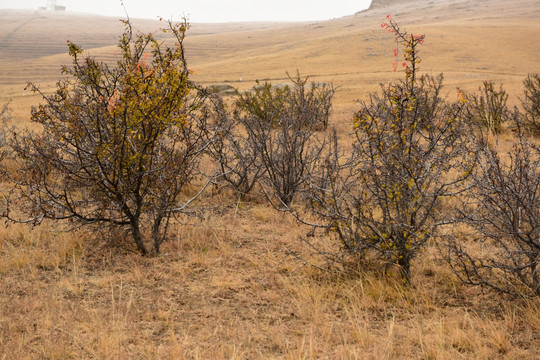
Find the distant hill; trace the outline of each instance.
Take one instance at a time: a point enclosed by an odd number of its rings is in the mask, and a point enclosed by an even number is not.
[[[369,9],[374,9],[384,7],[392,6],[392,5],[409,3],[413,2],[417,2],[419,0],[373,0],[370,5]]]
[[[0,10],[0,61],[18,61],[39,58],[45,56],[66,53],[66,40],[74,42],[86,49],[91,49],[114,45],[123,30],[123,25],[118,18],[67,12],[59,12],[36,10]],[[278,25],[274,23],[247,24],[215,24],[193,25],[189,32],[191,36],[204,35],[219,32],[243,31]],[[165,24],[155,20],[132,19],[135,29],[147,32],[154,31]]]
[[[517,95],[521,88],[523,79],[528,73],[539,72],[540,41],[536,41],[540,28],[540,0],[478,0],[473,2],[464,0],[374,0],[368,10],[333,20],[295,23],[260,23],[192,24],[186,39],[187,59],[194,72],[193,79],[205,85],[228,83],[241,89],[251,87],[256,80],[287,82],[286,72],[310,75],[315,81],[331,81],[339,86],[336,104],[351,108],[355,99],[362,98],[369,92],[377,89],[381,82],[396,81],[402,74],[392,72],[394,41],[391,34],[381,30],[381,23],[389,14],[407,31],[426,34],[426,40],[421,49],[421,71],[433,74],[445,73],[447,93],[455,92],[454,88],[475,89],[486,79],[502,83],[508,90]],[[0,10],[0,105],[12,98],[12,104],[23,114],[34,99],[29,99],[23,90],[27,81],[38,83],[45,89],[51,89],[60,75],[60,65],[71,62],[66,53],[66,41],[71,40],[105,61],[114,61],[117,40],[122,31],[122,24],[115,18],[61,12]],[[147,32],[164,26],[157,21],[134,19],[135,28]],[[517,102],[515,94],[511,100]]]

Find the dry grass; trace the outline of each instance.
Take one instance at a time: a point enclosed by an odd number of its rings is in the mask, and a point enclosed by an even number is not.
[[[0,230],[0,360],[9,359],[316,359],[536,359],[540,351],[540,300],[513,301],[492,293],[461,286],[432,248],[414,264],[413,287],[404,289],[396,279],[382,277],[377,269],[364,269],[360,278],[321,271],[287,255],[291,250],[305,258],[311,258],[309,250],[300,240],[309,230],[262,203],[237,203],[225,194],[220,194],[214,203],[229,204],[222,213],[208,213],[203,220],[186,220],[186,224],[176,226],[160,257],[147,258],[108,248],[96,251],[83,233],[61,232],[50,224],[32,229],[22,225],[10,225]],[[398,78],[391,70],[393,44],[390,36],[380,31],[379,23],[389,12],[409,30],[428,34],[423,51],[423,71],[447,74],[449,98],[457,85],[466,90],[475,90],[487,78],[503,83],[510,93],[517,94],[527,73],[536,72],[540,42],[530,40],[539,30],[540,5],[532,0],[509,2],[500,0],[471,2],[433,0],[416,7],[410,2],[317,24],[232,24],[221,30],[217,25],[196,25],[187,44],[196,80],[206,84],[228,82],[243,89],[252,86],[255,78],[283,82],[287,71],[313,75],[315,80],[334,81],[339,87],[332,121],[342,135],[349,132],[355,99],[362,98],[381,83]],[[43,30],[60,22],[1,13],[5,21],[0,21],[1,31],[23,42],[5,44],[0,51],[0,106],[11,98],[15,124],[28,127],[29,108],[40,100],[23,90],[28,79],[41,84],[44,91],[50,91],[59,75],[60,64],[66,63],[64,34],[107,59],[113,59],[115,38],[121,31],[116,21],[97,19],[66,21],[54,33]],[[511,133],[501,136],[501,149],[511,149]],[[40,44],[55,44],[30,51],[40,31]],[[146,22],[140,27],[154,30],[156,23]]]
[[[434,252],[428,254],[416,264],[412,289],[403,288],[397,280],[382,277],[376,270],[366,270],[361,278],[324,272],[286,256],[290,248],[307,257],[309,253],[299,240],[307,231],[289,218],[264,205],[243,204],[239,207],[231,206],[225,214],[210,214],[203,220],[190,221],[187,225],[177,227],[162,256],[155,258],[144,258],[109,249],[90,254],[90,249],[81,246],[81,234],[57,233],[46,228],[30,230],[20,226],[10,226],[1,233],[0,347],[1,359],[45,358],[50,359],[84,358],[153,359],[188,358],[245,359],[261,358],[307,359],[322,358],[345,359],[534,359],[540,349],[540,301],[516,302],[461,286],[441,263]]]

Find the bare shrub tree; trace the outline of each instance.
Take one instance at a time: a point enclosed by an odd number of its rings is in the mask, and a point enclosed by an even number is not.
[[[530,74],[524,81],[524,97],[522,101],[522,106],[524,110],[525,124],[527,130],[534,134],[539,135],[540,133],[540,74]]]
[[[332,84],[321,82],[314,82],[308,83],[309,77],[303,78],[297,73],[296,77],[292,78],[289,76],[293,84],[292,88],[286,88],[285,107],[290,116],[296,118],[298,122],[309,125],[313,130],[326,130],[328,127],[328,123],[331,111],[332,101],[335,91]]]
[[[8,103],[3,106],[0,110],[0,170],[0,177],[4,178],[3,177],[4,170],[3,169],[5,165],[3,161],[9,156],[8,135],[9,135],[8,122],[11,118],[11,109]]]
[[[318,143],[317,129],[326,126],[330,112],[331,102],[334,92],[333,86],[314,84],[306,89],[308,78],[302,78],[298,74],[296,78],[290,78],[293,83],[292,87],[274,88],[269,84],[256,86],[253,91],[244,93],[237,102],[237,108],[239,112],[239,122],[245,130],[251,147],[264,167],[264,172],[260,183],[274,195],[269,197],[273,205],[279,208],[285,207],[291,204],[296,193],[301,189],[310,170],[317,159],[323,147]]]
[[[484,81],[483,86],[479,88],[479,94],[462,92],[464,99],[467,104],[467,108],[470,112],[472,117],[475,122],[493,133],[500,133],[503,129],[503,125],[509,118],[509,112],[507,104],[508,95],[501,85],[498,90],[496,90],[492,81]]]
[[[11,108],[9,107],[9,103],[3,106],[0,110],[0,149],[2,149],[2,154],[4,150],[5,151],[6,142],[7,142],[6,136],[7,130],[7,123],[8,121],[11,117]]]
[[[320,225],[309,223],[335,233],[342,245],[341,252],[334,258],[343,260],[350,258],[362,262],[372,259],[387,265],[398,264],[404,284],[410,283],[412,261],[422,250],[427,242],[434,237],[438,228],[451,220],[445,209],[442,200],[460,193],[474,163],[463,135],[469,128],[463,103],[448,104],[440,96],[443,77],[418,76],[418,57],[417,46],[423,42],[424,37],[406,34],[390,18],[389,26],[405,49],[405,80],[382,88],[381,94],[372,94],[368,103],[362,103],[362,108],[354,117],[354,139],[352,156],[344,157],[336,136],[317,168],[318,172],[311,177],[307,194],[309,202],[308,210],[318,218]],[[296,210],[292,210],[298,218],[304,217]]]
[[[238,112],[230,113],[220,97],[212,96],[210,102],[205,109],[210,115],[208,116],[215,121],[215,132],[220,134],[210,144],[208,148],[208,152],[212,158],[216,161],[220,168],[220,179],[226,183],[234,190],[241,200],[244,200],[247,194],[251,192],[257,182],[264,174],[265,168],[258,154],[258,149],[255,145],[255,142],[248,139],[248,135],[240,120],[240,116]]]
[[[44,104],[32,109],[32,121],[42,126],[42,131],[35,133],[20,131],[14,133],[12,146],[17,159],[21,175],[12,177],[16,184],[8,197],[8,216],[14,220],[22,221],[20,210],[30,216],[33,223],[40,223],[43,219],[66,220],[75,225],[94,225],[94,231],[102,236],[106,227],[127,228],[140,254],[148,254],[147,237],[151,238],[152,251],[159,254],[160,246],[166,238],[171,217],[187,208],[194,199],[183,194],[185,187],[191,183],[198,170],[198,161],[209,141],[206,131],[206,118],[197,111],[196,96],[189,96],[194,90],[184,56],[183,44],[187,23],[170,24],[166,30],[176,42],[171,48],[155,39],[153,34],[134,33],[130,21],[126,20],[123,36],[119,40],[120,57],[115,67],[111,67],[91,57],[81,57],[82,51],[76,44],[69,43],[69,53],[73,60],[73,66],[62,68],[68,78],[58,82],[56,92],[48,97],[31,83],[30,88],[43,96]]]
[[[481,143],[478,154],[479,164],[472,177],[475,186],[465,194],[464,201],[458,209],[462,219],[472,231],[458,237],[451,237],[446,244],[446,257],[455,272],[464,283],[490,287],[502,292],[515,295],[540,295],[540,149],[526,139],[521,131],[523,128],[518,124],[518,142],[508,154],[508,162],[488,143]],[[467,240],[459,241],[465,235]]]

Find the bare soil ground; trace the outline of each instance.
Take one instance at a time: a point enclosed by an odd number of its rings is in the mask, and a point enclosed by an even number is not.
[[[84,232],[65,232],[51,224],[35,228],[12,224],[0,229],[0,359],[459,359],[537,359],[540,352],[540,300],[512,300],[488,291],[461,286],[432,247],[414,264],[412,287],[404,288],[397,278],[383,277],[379,268],[361,269],[362,277],[323,271],[305,263],[317,261],[302,240],[309,230],[259,200],[242,203],[227,193],[205,195],[207,203],[220,204],[219,210],[207,210],[202,219],[185,219],[185,223],[176,225],[160,257],[143,258],[126,250],[97,247]],[[485,79],[502,83],[512,95],[511,102],[518,105],[522,82],[528,73],[538,72],[540,2],[533,0],[506,1],[496,0],[463,1],[459,0],[377,1],[370,10],[335,20],[315,23],[221,24],[194,24],[186,41],[189,65],[195,70],[194,79],[204,84],[227,83],[245,90],[259,80],[287,82],[286,71],[310,75],[315,81],[332,81],[339,87],[332,122],[342,134],[350,131],[357,99],[364,99],[382,83],[398,79],[402,74],[392,72],[394,44],[391,35],[381,30],[380,24],[389,13],[408,31],[427,34],[422,53],[422,71],[434,74],[445,73],[448,97],[456,97],[456,87],[474,91]],[[74,15],[0,10],[0,105],[12,100],[13,124],[29,127],[29,111],[40,99],[24,89],[27,80],[39,84],[45,91],[53,90],[62,64],[68,63],[66,40],[72,40],[106,61],[114,61],[116,40],[123,28],[116,19]],[[158,22],[136,20],[135,25],[147,32],[160,27]],[[510,149],[513,135],[504,133],[501,141]],[[318,241],[337,247],[330,237],[321,237]]]

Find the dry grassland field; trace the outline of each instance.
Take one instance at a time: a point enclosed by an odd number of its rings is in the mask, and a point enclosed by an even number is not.
[[[259,193],[239,202],[231,191],[203,193],[201,217],[186,217],[172,226],[159,256],[143,257],[128,250],[101,246],[83,230],[65,231],[60,223],[47,222],[37,227],[6,222],[0,229],[0,359],[493,359],[540,359],[540,298],[511,298],[489,289],[462,285],[433,245],[413,262],[411,286],[403,286],[398,276],[385,276],[379,267],[365,268],[356,276],[317,268],[311,249],[302,241],[310,230],[288,214],[274,210]],[[445,75],[444,96],[455,100],[457,88],[473,92],[487,79],[503,85],[509,94],[509,105],[519,105],[526,75],[540,72],[540,2],[536,0],[378,0],[368,10],[334,20],[302,23],[260,23],[192,24],[185,41],[188,65],[193,71],[192,80],[204,85],[229,84],[243,91],[252,87],[256,80],[280,83],[289,82],[286,73],[308,75],[312,81],[331,82],[337,87],[330,123],[341,135],[351,133],[358,99],[364,100],[382,84],[403,78],[403,72],[392,72],[394,38],[380,27],[388,13],[407,31],[427,35],[421,48],[421,73]],[[8,126],[37,129],[30,121],[30,109],[42,99],[25,88],[30,80],[46,93],[54,91],[63,64],[70,64],[66,43],[69,39],[103,61],[113,61],[117,55],[116,43],[124,28],[117,19],[64,13],[0,10],[0,107],[9,102],[12,111]],[[159,22],[134,19],[135,27],[149,33],[162,26]],[[509,150],[516,139],[511,131],[498,135],[500,149]],[[329,248],[340,246],[322,236],[315,239]],[[124,248],[133,248],[128,238]]]

